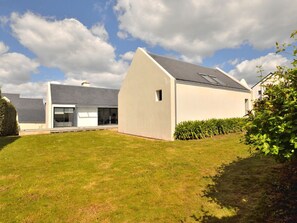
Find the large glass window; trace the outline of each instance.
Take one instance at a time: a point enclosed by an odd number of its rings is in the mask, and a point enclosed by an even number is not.
[[[117,124],[118,122],[118,109],[116,108],[98,108],[98,125],[102,125]]]
[[[74,108],[56,108],[55,106],[54,111],[54,127],[70,127],[74,126]]]

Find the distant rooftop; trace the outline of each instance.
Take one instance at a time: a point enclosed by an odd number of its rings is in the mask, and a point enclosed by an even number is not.
[[[52,104],[71,104],[83,106],[118,106],[118,96],[119,90],[113,89],[109,89],[92,87],[78,86],[64,85],[54,84],[50,84],[51,92],[51,96]]]
[[[15,107],[17,111],[18,115],[18,119],[19,123],[45,123],[45,107],[43,101],[43,99],[25,98],[20,97],[20,94],[4,93],[2,93],[2,96],[8,98],[10,101]]]
[[[256,86],[261,83],[262,84],[263,83],[274,75],[271,71],[270,73],[265,76],[255,84],[252,86],[252,89]]]
[[[158,63],[170,74],[177,80],[193,82],[203,85],[205,85],[222,88],[227,89],[231,89],[250,92],[249,90],[228,76],[217,69],[205,67],[185,62],[174,59],[156,55],[149,53],[150,56]]]

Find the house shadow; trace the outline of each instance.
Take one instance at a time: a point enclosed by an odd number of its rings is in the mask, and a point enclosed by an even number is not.
[[[0,151],[5,148],[8,144],[12,143],[21,137],[17,136],[7,136],[5,137],[0,137]]]
[[[271,158],[256,155],[245,159],[240,159],[230,164],[221,167],[218,175],[211,177],[214,183],[209,185],[204,192],[204,196],[211,202],[218,204],[220,208],[236,210],[235,215],[228,217],[219,218],[208,212],[204,212],[202,217],[196,219],[195,215],[191,216],[195,221],[206,223],[250,223],[266,222],[289,223],[297,222],[297,163],[283,164],[277,162]]]

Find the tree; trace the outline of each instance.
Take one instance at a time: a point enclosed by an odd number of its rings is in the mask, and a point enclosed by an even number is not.
[[[18,135],[18,124],[16,118],[17,113],[15,108],[11,103],[7,101],[3,98],[0,98],[0,136]]]
[[[291,160],[297,157],[297,43],[297,30],[291,34],[292,43],[288,44],[276,44],[277,53],[288,53],[292,59],[292,68],[278,66],[275,72],[272,73],[270,83],[265,85],[264,84],[265,90],[263,98],[255,101],[253,110],[249,115],[249,119],[246,128],[245,143],[250,145],[266,155],[270,155],[282,161]]]

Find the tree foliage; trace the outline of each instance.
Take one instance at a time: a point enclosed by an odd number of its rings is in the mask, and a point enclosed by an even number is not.
[[[290,160],[297,156],[297,44],[297,31],[294,31],[291,36],[293,42],[289,44],[280,44],[276,43],[277,53],[288,53],[292,59],[292,68],[278,66],[275,72],[272,73],[268,84],[264,84],[265,91],[262,99],[256,100],[253,109],[249,116],[249,120],[246,129],[245,142],[260,151],[266,155],[271,155],[282,161]]]

